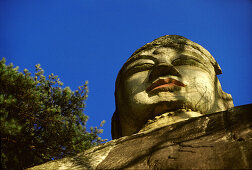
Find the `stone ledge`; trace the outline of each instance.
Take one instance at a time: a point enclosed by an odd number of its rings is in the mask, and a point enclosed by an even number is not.
[[[29,169],[31,170],[50,169],[122,169],[126,168],[133,169],[252,169],[252,133],[251,129],[252,125],[252,104],[231,108],[226,111],[209,114],[199,117],[192,118],[188,120],[180,122],[160,128],[154,130],[146,133],[140,133],[120,138],[92,148],[73,157],[49,162]]]

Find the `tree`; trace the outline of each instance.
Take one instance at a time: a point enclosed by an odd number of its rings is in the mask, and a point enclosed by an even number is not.
[[[0,62],[0,94],[1,152],[1,159],[2,169],[22,169],[43,163],[50,160],[72,155],[96,145],[104,141],[98,135],[102,133],[102,127],[104,120],[99,127],[91,128],[89,133],[86,129],[86,123],[88,118],[84,113],[85,103],[88,91],[87,82],[77,90],[73,92],[69,87],[62,88],[63,84],[58,77],[52,74],[45,78],[43,70],[38,63],[36,67],[35,75],[31,77],[31,73],[26,69],[22,72],[18,72],[18,67],[13,68],[13,64],[6,65],[4,57]]]

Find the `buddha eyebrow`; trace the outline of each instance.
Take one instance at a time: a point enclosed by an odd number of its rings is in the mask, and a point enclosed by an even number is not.
[[[153,60],[156,64],[158,61],[158,59],[150,55],[140,55],[136,56],[136,57],[131,60],[133,61],[129,61],[128,65],[129,65],[134,62],[141,59],[148,59]]]
[[[203,65],[207,66],[207,64],[205,60],[204,62],[204,58],[200,56],[201,57],[192,55],[185,54],[181,54],[180,53],[179,58],[175,59],[174,61],[178,59],[192,59],[199,63],[203,64]]]
[[[123,68],[124,71],[122,72],[129,72],[127,71],[133,67],[131,66],[130,65],[137,61],[142,59],[146,59],[154,61],[154,63],[158,63],[158,59],[150,55],[137,55],[133,58],[132,58],[127,62],[126,63],[126,64]]]
[[[174,60],[181,59],[194,59],[194,60],[203,64],[203,63],[200,61],[204,59],[202,58],[200,58],[192,55],[184,54],[180,54],[178,58]]]
[[[184,53],[179,54],[182,56],[186,56],[194,58],[200,61],[204,61],[205,61],[204,57],[203,57],[200,55],[194,52],[192,54]],[[206,62],[202,62],[204,63]]]
[[[196,55],[198,56],[187,54],[180,54],[179,58],[177,59],[190,58],[196,61],[204,66],[203,68],[202,66],[203,69],[210,73],[211,72],[208,67],[210,66],[206,65],[211,63],[207,63],[203,57],[197,54]],[[204,62],[201,61],[202,59],[203,61]]]

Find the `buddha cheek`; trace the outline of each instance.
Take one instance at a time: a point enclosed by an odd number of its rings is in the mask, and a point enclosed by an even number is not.
[[[210,108],[214,102],[214,93],[215,95],[214,87],[214,83],[213,79],[210,74],[207,73],[202,71],[196,71],[192,74],[193,73],[185,75],[184,77],[185,81],[188,85],[186,88],[185,96],[187,101],[190,101],[194,106],[194,107],[203,112],[205,112],[210,109]]]
[[[142,71],[144,72],[139,72],[134,74],[126,79],[124,84],[125,90],[124,94],[128,97],[129,101],[133,102],[135,97],[136,96],[140,94],[141,97],[145,91],[147,87],[147,80],[146,80],[148,73],[148,71]],[[146,97],[145,95],[144,98]]]

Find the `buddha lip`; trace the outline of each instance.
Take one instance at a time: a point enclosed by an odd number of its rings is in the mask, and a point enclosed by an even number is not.
[[[172,78],[166,78],[164,79],[160,79],[152,83],[146,90],[147,91],[152,91],[156,89],[158,89],[164,87],[174,87],[176,86],[185,87],[186,85],[179,81]]]

